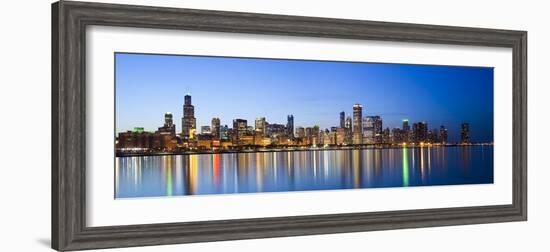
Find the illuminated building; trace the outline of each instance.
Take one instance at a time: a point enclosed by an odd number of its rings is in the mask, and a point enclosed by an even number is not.
[[[149,148],[150,149],[158,151],[174,151],[177,147],[177,142],[176,138],[170,135],[166,134],[160,134],[157,132],[153,134],[152,135]]]
[[[261,141],[261,145],[265,147],[266,146],[268,146],[272,144],[272,142],[271,138],[265,137],[263,137]]]
[[[231,141],[227,141],[223,140],[221,142],[221,148],[225,150],[232,149],[234,147],[232,142]]]
[[[317,144],[320,143],[320,127],[317,125],[315,125],[312,129],[312,139],[313,137],[312,142],[313,144]]]
[[[346,133],[345,139],[345,143],[347,144],[351,144],[352,142],[352,120],[350,116],[347,116],[345,122],[345,135]]]
[[[219,140],[221,136],[220,131],[221,128],[220,123],[220,119],[218,118],[212,118],[211,123],[211,132],[214,138],[214,139]]]
[[[198,138],[196,147],[201,150],[210,150],[212,147],[212,139],[199,139]]]
[[[362,124],[363,130],[363,143],[367,144],[371,144],[375,142],[374,140],[375,135],[374,130],[374,117],[372,116],[365,116],[367,117],[363,118],[363,126]]]
[[[162,137],[162,142],[161,149],[164,151],[174,151],[178,148],[177,147],[178,142],[176,137],[171,135],[161,135]],[[156,135],[158,135],[157,133]]]
[[[211,146],[213,150],[217,150],[221,149],[221,141],[218,139],[213,139],[212,142],[212,146]]]
[[[165,122],[163,127],[159,127],[157,131],[153,133],[151,132],[146,132],[143,127],[135,127],[133,131],[122,132],[118,133],[116,144],[116,152],[147,152],[152,150],[157,151],[175,151],[177,148],[178,140],[175,134],[175,126],[173,123],[171,113],[165,113]]]
[[[189,135],[188,139],[191,140],[193,140],[195,138],[196,130],[195,128],[189,130]]]
[[[259,117],[255,119],[255,131],[260,132],[263,134],[265,134],[266,124],[266,118],[264,117]]]
[[[253,135],[254,137],[254,145],[259,146],[263,145],[262,142],[263,137],[263,133],[259,131],[254,131]]]
[[[339,115],[340,117],[340,128],[345,128],[345,112],[343,111],[342,112],[341,111]]]
[[[247,125],[247,120],[243,119],[234,119],[233,122],[233,129],[235,132],[237,137],[240,137],[246,134],[248,126]]]
[[[389,128],[387,128],[382,131],[382,141],[380,142],[385,143],[390,143],[391,141],[391,132]]]
[[[374,119],[373,125],[375,137],[375,141],[378,142],[388,142],[383,139],[384,138],[383,133],[383,122],[380,116],[373,116],[373,121]],[[389,127],[388,130],[389,132]]]
[[[413,124],[413,130],[412,128],[413,134],[413,141],[417,143],[426,142],[428,139],[428,126],[426,122],[418,122]]]
[[[250,146],[254,145],[254,140],[255,140],[253,135],[244,135],[240,137],[239,138],[239,146]]]
[[[187,139],[189,138],[193,138],[192,134],[191,134],[195,129],[196,131],[196,119],[194,115],[194,107],[192,104],[190,95],[185,95],[184,100],[183,110],[182,125],[182,131],[181,133],[182,137]]]
[[[443,145],[444,144],[448,143],[448,130],[444,127],[446,126],[441,125],[440,128],[439,134],[440,134],[440,141]]]
[[[294,138],[294,116],[292,115],[288,115],[287,117],[286,134],[289,138]]]
[[[420,138],[419,133],[420,135],[419,131],[419,127],[418,123],[413,123],[412,128],[412,137],[411,135],[412,142],[418,143]]]
[[[405,142],[406,142],[405,133],[405,131],[400,128],[393,128],[391,134],[391,143],[398,144]]]
[[[227,140],[231,139],[229,137],[229,127],[226,125],[222,125],[224,126],[220,126],[220,139],[223,140]]]
[[[330,145],[335,145],[337,144],[336,140],[337,142],[337,135],[336,131],[331,131],[329,134],[330,141]]]
[[[331,140],[330,133],[328,130],[326,130],[322,132],[321,136],[323,145],[329,145],[331,144]]]
[[[272,137],[276,137],[280,136],[285,135],[287,134],[287,130],[286,125],[280,124],[267,124],[266,129],[266,135]]]
[[[306,136],[305,131],[306,130],[302,127],[296,127],[296,135],[298,138],[302,138]]]
[[[410,131],[410,128],[408,119],[403,119],[402,122],[402,130],[406,132]]]
[[[378,143],[383,142],[382,131],[382,120],[380,116],[366,116],[363,120],[363,131],[364,143],[372,144],[373,143]]]
[[[138,127],[138,130],[123,132],[118,133],[116,148],[118,150],[146,150],[150,149],[152,145],[151,143],[153,139],[153,133],[145,132],[142,127],[140,131]]]
[[[173,123],[173,117],[171,113],[170,112],[166,112],[164,117],[165,121],[163,126],[158,128],[158,132],[161,134],[166,134],[170,135],[175,136],[175,126]]]
[[[433,143],[439,143],[440,141],[439,134],[439,130],[436,128],[435,127],[432,131],[433,137]]]
[[[411,131],[408,119],[403,119],[402,122],[402,138],[403,142],[409,142],[410,140]]]
[[[346,135],[346,129],[344,128],[337,128],[336,131],[336,144],[339,145],[343,145],[345,143]]]
[[[254,135],[255,133],[255,131],[253,126],[247,126],[246,131],[246,133],[244,134],[249,135]]]
[[[272,141],[275,141],[274,144],[282,146],[286,146],[291,145],[292,141],[292,140],[285,135],[278,135],[277,137],[273,138],[272,137]]]
[[[461,143],[465,144],[469,144],[470,142],[470,130],[469,123],[462,123],[461,128]]]
[[[305,128],[305,137],[312,137],[313,128],[309,127]]]
[[[320,137],[321,139],[319,132],[320,134],[319,126],[315,125],[317,126],[311,127],[307,127],[305,130],[305,138],[306,136],[305,144],[308,145],[315,145],[319,143],[320,143]]]
[[[202,126],[201,129],[201,134],[212,134],[212,131],[210,126]]]
[[[439,133],[438,129],[433,129],[428,132],[428,142],[433,143],[438,143],[439,141]]]
[[[359,104],[354,104],[353,107],[353,125],[352,123],[353,131],[352,129],[353,137],[353,144],[362,144],[362,134],[363,130],[362,123],[362,106]]]

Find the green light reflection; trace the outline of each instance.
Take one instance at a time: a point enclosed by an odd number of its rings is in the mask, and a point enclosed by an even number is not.
[[[402,157],[403,171],[403,186],[405,187],[409,186],[409,172],[408,157],[407,148],[403,147],[405,148],[402,148],[403,158]]]
[[[168,158],[164,157],[164,167],[166,174],[166,195],[168,196],[172,196],[173,194],[172,167],[171,158]]]

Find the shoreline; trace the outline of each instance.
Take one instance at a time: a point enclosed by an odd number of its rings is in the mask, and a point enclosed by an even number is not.
[[[222,154],[249,153],[285,152],[312,151],[339,150],[350,150],[381,149],[400,149],[404,148],[411,149],[420,148],[453,147],[489,146],[493,146],[493,143],[475,143],[471,144],[448,144],[442,145],[438,144],[434,145],[395,145],[397,146],[389,145],[384,145],[380,146],[374,145],[341,146],[315,147],[300,147],[278,148],[269,149],[259,148],[250,149],[228,150],[207,150],[187,151],[165,152],[158,151],[152,152],[135,152],[131,153],[115,152],[115,158],[120,157],[129,157],[152,156],[163,156],[186,155]]]

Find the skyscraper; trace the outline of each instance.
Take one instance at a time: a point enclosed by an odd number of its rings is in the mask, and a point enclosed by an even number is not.
[[[317,136],[318,138],[320,130],[320,126],[318,125],[316,125],[312,127],[312,134],[313,136]]]
[[[444,127],[446,126],[441,125],[440,128],[440,141],[442,144],[446,144],[448,141],[448,130]]]
[[[436,127],[428,132],[428,139],[430,143],[436,143],[440,142],[439,130]]]
[[[345,128],[350,130],[351,132],[352,124],[352,120],[350,116],[347,116],[345,122]]]
[[[345,112],[343,111],[341,112],[340,113],[340,128],[345,128]]]
[[[312,127],[312,144],[319,144],[320,138],[320,126],[316,125]]]
[[[461,143],[466,144],[470,143],[470,130],[469,123],[462,123],[461,128]]]
[[[234,119],[233,122],[233,128],[234,132],[236,132],[238,137],[240,137],[246,134],[247,128],[247,120],[243,119]]]
[[[196,119],[194,115],[194,107],[192,104],[190,95],[185,95],[184,100],[183,110],[182,125],[182,137],[187,138],[193,138],[192,134],[196,129]]]
[[[380,116],[366,116],[363,121],[363,132],[364,142],[367,143],[383,142],[382,140],[383,127],[382,120]]]
[[[411,131],[408,119],[403,119],[402,122],[402,140],[405,142],[409,142],[411,137]]]
[[[402,122],[402,130],[407,132],[410,131],[410,128],[408,119],[403,119]]]
[[[363,126],[362,124],[363,130],[363,139],[364,143],[366,143],[370,144],[374,143],[375,138],[374,127],[374,116],[365,116],[363,120]]]
[[[373,125],[375,137],[379,137],[383,132],[383,122],[381,117],[379,116],[373,116]]]
[[[339,145],[343,145],[345,143],[346,137],[346,129],[344,128],[337,128],[336,131],[336,144]]]
[[[172,113],[168,112],[166,113],[165,114],[165,121],[164,126],[167,127],[172,127],[173,125],[173,117]]]
[[[255,119],[255,131],[260,132],[263,134],[266,134],[266,118],[264,117],[259,117]]]
[[[220,119],[218,118],[212,118],[211,123],[211,128],[212,134],[214,139],[220,139]]]
[[[350,116],[349,115],[346,117],[345,124],[345,136],[344,143],[347,144],[351,144],[352,142],[352,120]]]
[[[166,112],[168,113],[165,113],[164,118],[165,121],[163,127],[158,128],[158,132],[161,134],[168,134],[174,136],[175,136],[175,126],[173,123],[173,116],[170,112]]]
[[[226,125],[224,125],[220,127],[220,139],[223,140],[228,140],[229,138],[229,127]]]
[[[420,135],[419,131],[419,127],[418,123],[413,123],[412,128],[412,137],[411,135],[412,142],[418,143],[420,138],[419,133]]]
[[[413,141],[417,143],[424,142],[426,142],[428,139],[428,127],[426,122],[418,122],[413,124],[412,132],[413,136]]]
[[[362,144],[362,105],[358,104],[354,104],[353,107],[353,144]]]
[[[398,144],[404,142],[405,142],[405,136],[404,131],[400,128],[395,128],[391,130],[391,143]]]
[[[387,129],[382,130],[381,139],[382,140],[378,142],[386,143],[390,143],[391,141],[391,130],[389,128],[385,128]]]
[[[287,123],[286,127],[287,135],[289,138],[294,138],[294,116],[292,115],[288,115],[287,118]]]
[[[272,137],[286,136],[288,135],[287,126],[283,124],[279,124],[271,123],[266,125],[266,135]]]

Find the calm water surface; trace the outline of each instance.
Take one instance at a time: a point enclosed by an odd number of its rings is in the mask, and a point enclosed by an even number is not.
[[[297,151],[283,152],[210,154],[192,155],[121,157],[116,157],[115,178],[116,198],[163,196],[288,191],[364,188],[397,187],[436,185],[493,183],[493,146],[468,146],[466,147],[439,147],[387,149],[339,150]]]

